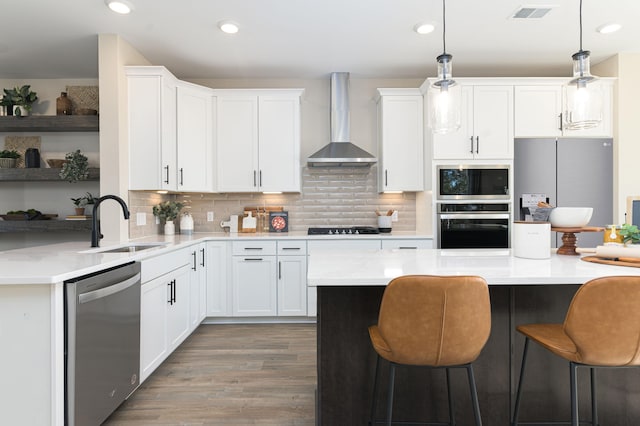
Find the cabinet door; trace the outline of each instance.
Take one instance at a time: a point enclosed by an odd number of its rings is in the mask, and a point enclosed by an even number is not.
[[[181,85],[177,88],[177,135],[178,157],[178,191],[213,192],[213,151],[214,147],[212,132],[212,106],[213,98],[207,89]]]
[[[277,310],[278,316],[303,316],[307,315],[307,283],[306,279],[307,269],[307,260],[306,256],[278,256],[278,297]]]
[[[277,316],[277,309],[276,256],[233,256],[233,316]]]
[[[561,119],[560,115],[562,106],[562,88],[560,84],[553,86],[516,86],[514,89],[514,103],[515,137],[552,137],[561,135]]]
[[[513,125],[514,118],[513,97],[513,86],[475,86],[473,94],[474,113],[473,126],[473,133],[475,140],[475,147],[474,154],[476,159],[513,159],[513,140],[514,136]]]
[[[216,140],[217,150],[216,160],[217,164],[217,189],[221,192],[249,192],[258,191],[258,96],[217,96],[217,114],[216,124],[217,136]]]
[[[424,186],[423,163],[423,96],[381,96],[379,108],[379,153],[379,191],[422,191]]]
[[[168,355],[168,345],[166,333],[166,314],[169,298],[169,287],[173,278],[166,275],[164,275],[142,285],[141,292],[141,325],[140,362],[140,382],[142,383]]]
[[[260,191],[300,192],[300,177],[301,173],[300,162],[300,96],[274,96],[259,96],[259,124],[258,129],[259,151],[259,170],[258,183]]]
[[[461,109],[461,126],[457,131],[445,134],[431,134],[431,138],[433,145],[433,159],[474,159],[473,122],[473,87],[467,86],[461,88]]]
[[[211,241],[206,243],[207,275],[206,306],[207,312],[207,316],[230,316],[232,312],[231,305],[231,298],[232,292],[229,290],[228,271],[229,254],[228,243],[220,241]]]
[[[176,84],[174,79],[160,75],[145,75],[128,75],[129,142],[129,190],[177,190],[176,133]]]
[[[189,265],[185,265],[172,274],[173,285],[173,291],[170,286],[167,286],[167,300],[169,300],[167,310],[167,339],[170,351],[173,351],[189,334],[190,285]]]
[[[190,269],[190,291],[189,328],[191,332],[199,325],[206,315],[206,273],[205,244],[201,243],[190,247],[189,253]]]

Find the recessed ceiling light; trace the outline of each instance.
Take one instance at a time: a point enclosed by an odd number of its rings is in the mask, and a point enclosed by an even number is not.
[[[234,34],[238,32],[239,30],[238,24],[235,24],[237,23],[231,21],[225,20],[226,21],[221,21],[217,24],[221,31],[222,31],[229,34]]]
[[[419,34],[428,34],[434,31],[435,30],[435,26],[434,24],[426,23],[419,23],[414,26],[414,31]]]
[[[602,25],[596,29],[596,31],[602,34],[607,34],[615,32],[621,29],[621,25],[616,23],[608,23],[610,24],[606,24]]]
[[[134,9],[133,4],[126,0],[105,0],[105,4],[113,11],[120,14],[128,14]]]

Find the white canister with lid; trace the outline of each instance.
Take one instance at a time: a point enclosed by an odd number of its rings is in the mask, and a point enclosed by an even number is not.
[[[550,242],[551,226],[549,222],[531,222],[515,221],[513,229],[513,255],[517,257],[532,259],[548,259],[551,255],[551,247]]]
[[[193,234],[194,228],[194,222],[192,217],[189,212],[185,212],[181,217],[180,222],[180,233],[184,235],[189,235]]]

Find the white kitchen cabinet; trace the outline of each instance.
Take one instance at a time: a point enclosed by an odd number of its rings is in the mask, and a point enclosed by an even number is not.
[[[424,190],[423,126],[423,107],[424,101],[419,89],[378,89],[379,96],[378,105],[378,192],[393,191],[420,191]]]
[[[216,317],[232,315],[232,289],[231,284],[228,278],[228,273],[231,269],[230,267],[231,259],[229,247],[231,243],[224,241],[207,241],[206,246],[207,277],[206,302],[207,316]]]
[[[306,241],[302,240],[277,241],[277,259],[278,263],[277,292],[277,312],[278,316],[307,316],[307,258]]]
[[[232,314],[237,317],[248,316],[277,316],[276,245],[276,241],[252,241],[232,241],[232,270],[233,304]]]
[[[513,159],[514,118],[513,85],[462,85],[462,99],[461,126],[457,131],[445,134],[432,134],[431,138],[433,145],[433,160],[472,160]]]
[[[303,90],[295,89],[287,90],[244,90],[216,91],[217,103],[216,123],[217,191],[222,192],[300,192],[300,97]]]
[[[145,66],[143,67],[124,67],[127,75],[129,124],[128,130],[129,148],[129,190],[177,190],[176,105],[177,79],[162,66]]]
[[[215,145],[213,131],[215,112],[215,101],[211,89],[178,80],[164,67],[154,66],[126,67],[128,90],[129,132],[129,190],[163,190],[189,192],[212,192],[214,188],[213,174]]]
[[[205,243],[200,243],[189,248],[190,264],[190,296],[189,327],[191,331],[195,330],[206,316],[206,309],[207,263]]]
[[[177,87],[177,161],[178,167],[177,190],[185,192],[212,192],[214,188],[213,181],[214,154],[213,123],[215,111],[215,99],[212,95],[210,89],[180,81]]]
[[[144,381],[162,362],[187,336],[189,332],[189,265],[184,265],[179,268],[151,280],[143,284],[141,290],[141,315],[140,382]]]
[[[596,83],[600,85],[602,92],[602,107],[603,114],[601,123],[594,128],[583,130],[572,130],[564,129],[562,121],[566,99],[565,89],[563,85],[566,81],[560,79],[554,83],[519,85],[514,88],[515,106],[515,137],[612,137],[612,106],[613,82],[609,79],[602,79]]]
[[[381,249],[397,249],[401,250],[422,249],[429,249],[433,248],[433,239],[381,239]]]

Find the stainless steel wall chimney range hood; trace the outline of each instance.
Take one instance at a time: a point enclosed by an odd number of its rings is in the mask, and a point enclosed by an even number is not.
[[[308,166],[313,167],[368,167],[377,162],[376,158],[372,155],[350,142],[349,86],[349,72],[338,72],[331,74],[331,115],[330,119],[331,131],[331,142],[309,157],[307,161]]]

